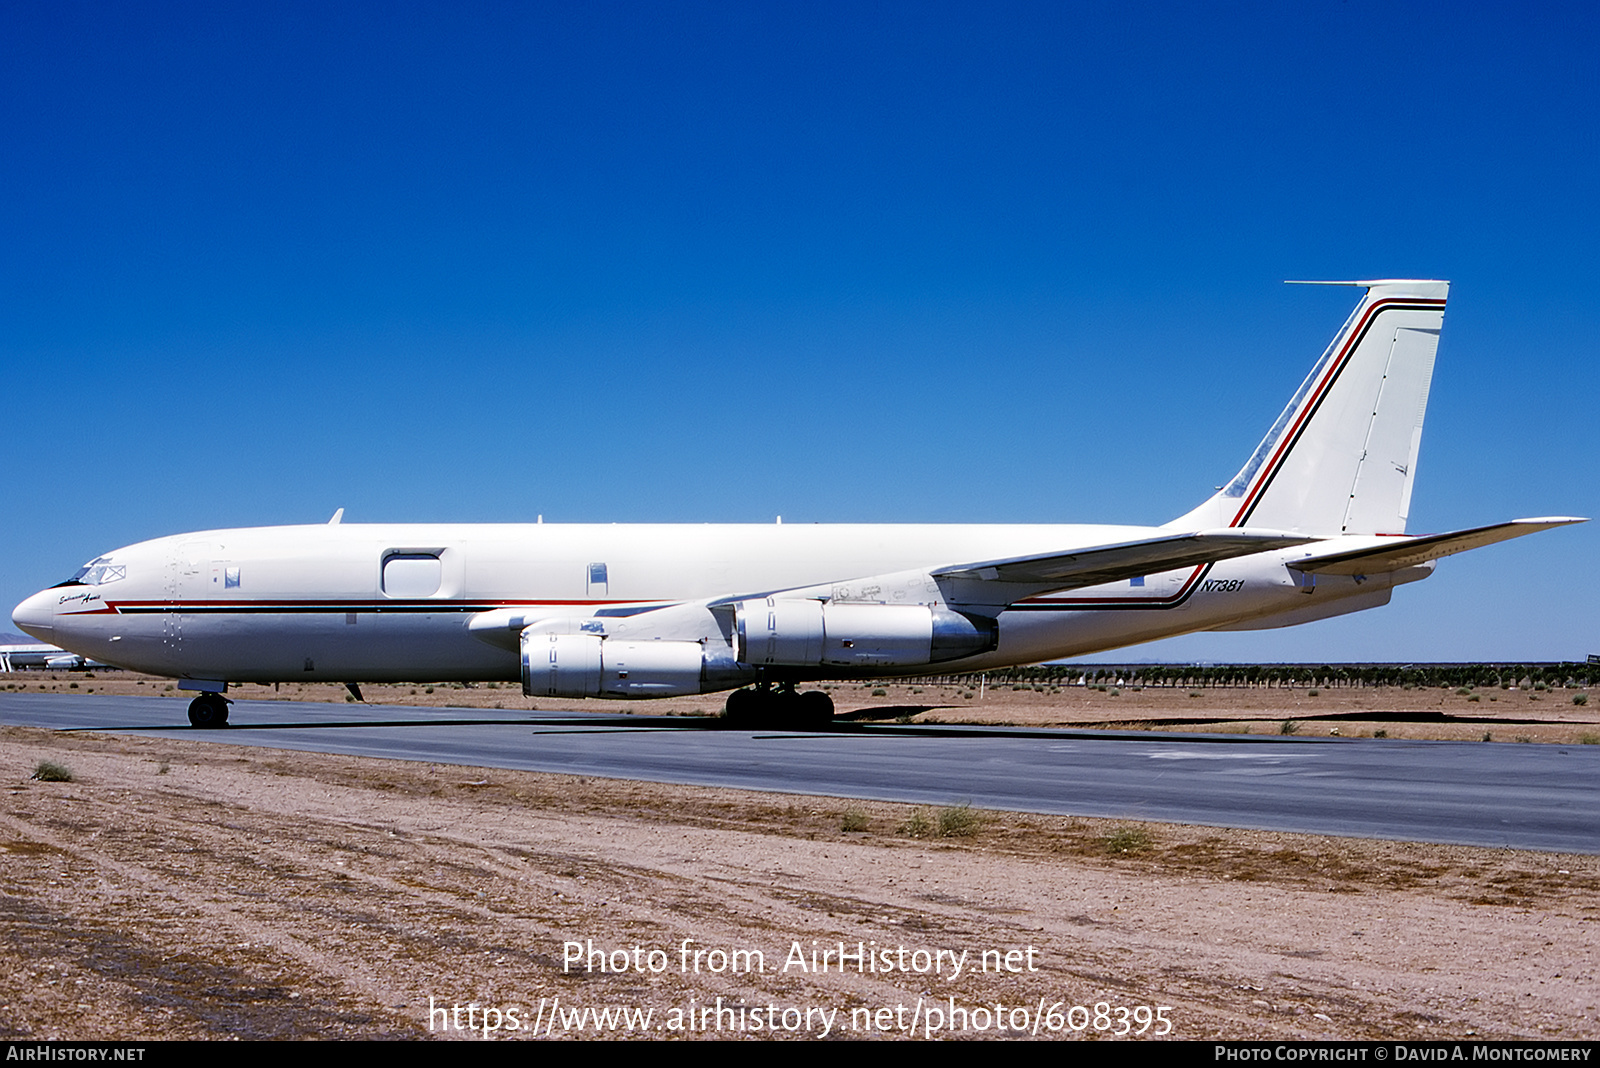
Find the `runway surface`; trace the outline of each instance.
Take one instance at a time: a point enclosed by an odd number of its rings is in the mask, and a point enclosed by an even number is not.
[[[704,720],[650,716],[236,701],[228,729],[201,732],[182,725],[186,701],[136,697],[2,694],[0,723],[62,729],[119,731],[236,744],[433,762],[942,805],[969,801],[974,807],[1570,852],[1600,853],[1600,746],[1515,744],[1129,732],[860,725],[822,734],[714,729]]]

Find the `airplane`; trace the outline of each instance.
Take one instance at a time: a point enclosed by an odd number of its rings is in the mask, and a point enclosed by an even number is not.
[[[107,666],[49,644],[20,643],[16,644],[0,644],[0,675],[28,669],[39,669],[55,671],[89,669]]]
[[[729,723],[824,728],[834,717],[831,697],[803,685],[819,681],[979,671],[1079,656],[1186,633],[1285,627],[1382,606],[1399,585],[1426,578],[1439,558],[1584,519],[1539,517],[1426,536],[1405,534],[1427,400],[1448,291],[1445,281],[1391,279],[1333,283],[1365,289],[1359,303],[1237,475],[1191,512],[1158,527],[1066,525],[809,525],[459,525],[344,524],[341,508],[327,524],[219,530],[154,539],[107,553],[16,607],[12,619],[25,633],[101,662],[179,679],[195,728],[227,725],[230,683],[343,681],[357,697],[362,681],[517,681],[529,697],[651,698],[729,691],[724,714]]]

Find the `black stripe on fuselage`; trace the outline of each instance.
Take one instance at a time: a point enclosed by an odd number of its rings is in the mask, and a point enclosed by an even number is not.
[[[623,608],[613,607],[616,602],[600,602],[596,605],[582,602],[502,602],[480,603],[437,601],[416,602],[289,604],[262,604],[243,602],[224,604],[149,603],[114,606],[118,615],[136,615],[177,613],[199,615],[325,615],[423,613],[480,613],[489,611],[522,609],[530,611],[595,607],[593,614],[611,616],[635,614],[671,606],[667,604]]]
[[[1210,563],[1202,566],[1175,598],[1167,599],[1149,599],[1138,601],[1131,599],[1087,599],[1071,602],[1038,602],[1025,600],[1008,606],[1004,611],[1099,611],[1104,610],[1123,611],[1134,610],[1159,611],[1175,609],[1185,604],[1198,590],[1201,583],[1215,565]]]

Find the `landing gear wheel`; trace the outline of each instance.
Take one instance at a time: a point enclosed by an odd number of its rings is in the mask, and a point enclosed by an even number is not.
[[[724,719],[728,725],[736,727],[754,726],[763,716],[763,711],[766,704],[760,691],[749,689],[739,689],[730,693],[725,704]]]
[[[811,691],[801,694],[795,692],[791,684],[775,687],[761,687],[736,690],[728,695],[723,719],[729,727],[751,729],[826,730],[832,722],[834,707],[831,697],[821,691]]]
[[[204,729],[225,727],[228,723],[229,703],[227,699],[216,693],[202,693],[190,703],[188,715],[192,726]]]
[[[822,691],[807,691],[793,698],[797,724],[801,729],[814,730],[826,730],[831,726],[834,714],[834,704],[830,696]]]

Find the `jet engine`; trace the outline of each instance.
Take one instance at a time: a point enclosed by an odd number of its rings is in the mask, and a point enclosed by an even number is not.
[[[734,655],[738,662],[761,666],[825,666],[867,668],[912,666],[955,660],[993,650],[999,645],[997,620],[921,605],[854,604],[795,598],[768,598],[742,601],[735,606]]]
[[[529,628],[521,634],[521,670],[524,693],[529,696],[566,697],[616,697],[637,699],[681,696],[728,689],[753,680],[755,671],[735,665],[726,646],[722,644],[720,656],[699,641],[626,641],[589,634],[557,634]]]

